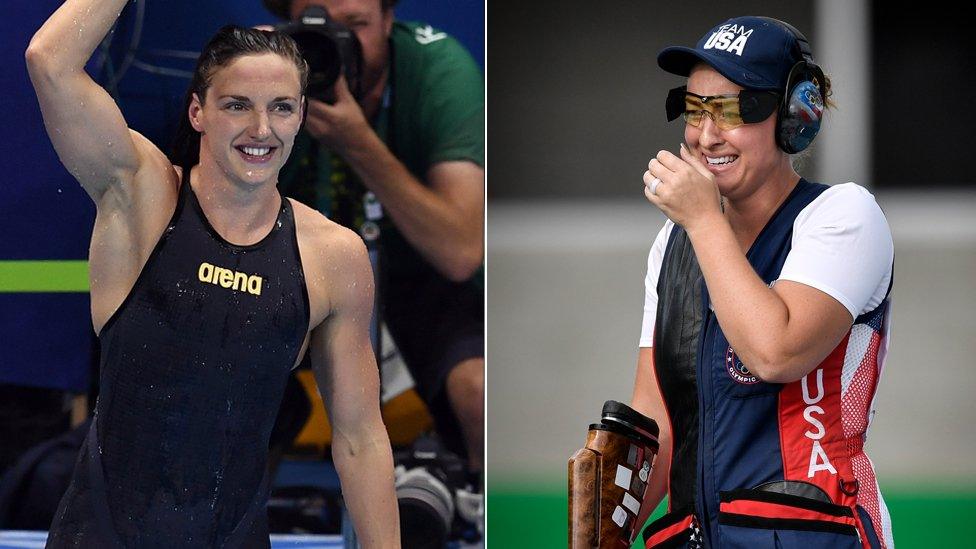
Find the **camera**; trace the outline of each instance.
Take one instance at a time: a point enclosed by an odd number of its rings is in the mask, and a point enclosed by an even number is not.
[[[362,47],[354,32],[332,19],[325,7],[312,5],[308,7],[303,13],[299,21],[285,23],[275,26],[275,30],[286,34],[295,40],[309,67],[308,85],[306,92],[307,96],[333,105],[336,100],[334,85],[340,74],[344,73],[345,77],[353,96],[358,100],[362,97],[361,83],[363,67]]]
[[[396,472],[395,487],[399,510],[402,546],[423,549],[442,549],[449,540],[475,541],[481,537],[483,514],[483,496],[472,491],[467,483],[467,474],[462,460],[456,455],[447,450],[435,435],[426,435],[417,439],[411,447],[395,454]]]

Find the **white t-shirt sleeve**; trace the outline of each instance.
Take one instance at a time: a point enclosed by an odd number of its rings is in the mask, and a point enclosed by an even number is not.
[[[658,234],[651,248],[648,259],[648,267],[645,279],[645,299],[639,347],[653,347],[653,337],[656,319],[658,297],[656,290],[664,255],[673,225],[672,221],[668,220]]]
[[[853,183],[832,186],[800,212],[793,224],[792,246],[778,280],[790,280],[810,286],[826,293],[845,306],[854,318],[877,307],[885,297],[890,282],[893,257],[893,244],[887,220],[872,194],[862,187]]]

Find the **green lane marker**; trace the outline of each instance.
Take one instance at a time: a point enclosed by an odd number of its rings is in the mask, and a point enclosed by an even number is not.
[[[2,260],[0,264],[0,293],[10,293],[89,292],[88,266],[87,261],[81,260],[64,261],[60,260]]]

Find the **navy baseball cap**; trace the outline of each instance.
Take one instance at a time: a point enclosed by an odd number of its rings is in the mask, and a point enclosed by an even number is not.
[[[675,46],[665,48],[658,55],[658,64],[664,71],[687,77],[698,62],[706,63],[732,82],[749,89],[780,91],[785,89],[790,71],[795,64],[803,59],[797,37],[784,25],[765,17],[745,16],[730,19],[716,26],[702,37],[694,48]]]

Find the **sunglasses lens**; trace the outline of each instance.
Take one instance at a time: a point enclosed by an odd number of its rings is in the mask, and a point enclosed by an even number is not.
[[[686,110],[683,116],[687,124],[689,124],[695,127],[700,126],[705,111],[701,110]]]
[[[744,122],[740,114],[738,96],[716,96],[703,98],[693,94],[687,93],[685,99],[685,121],[695,127],[699,127],[706,112],[720,130],[729,130],[741,126]]]
[[[764,121],[776,110],[780,103],[780,95],[776,93],[767,91],[747,90],[743,90],[739,95],[739,105],[740,115],[744,123],[755,123]]]
[[[740,126],[744,123],[740,115],[739,102],[739,97],[718,97],[710,101],[711,112],[716,123],[720,129],[725,130],[733,129]]]

